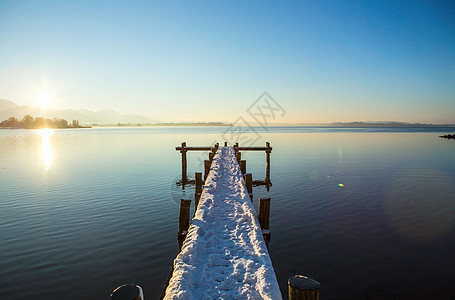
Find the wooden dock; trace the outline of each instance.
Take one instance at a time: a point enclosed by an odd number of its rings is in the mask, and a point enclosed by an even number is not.
[[[183,199],[181,203],[179,225],[179,239],[181,243],[181,250],[174,262],[172,275],[163,299],[282,299],[281,295],[263,234],[269,236],[268,218],[270,214],[270,198],[260,198],[260,215],[257,214],[252,204],[251,189],[247,187],[245,178],[249,177],[251,187],[251,176],[241,170],[241,166],[238,162],[234,147],[218,147],[210,162],[208,172],[201,195],[194,195],[198,203],[196,213],[189,226],[189,201]],[[202,177],[197,174],[196,178]]]
[[[195,214],[191,221],[190,214],[191,199],[181,199],[179,213],[178,241],[179,245],[179,253],[174,261],[168,280],[159,299],[282,299],[268,249],[270,238],[269,220],[271,199],[267,197],[259,198],[258,213],[253,206],[253,191],[254,181],[251,173],[246,172],[246,161],[241,159],[241,151],[264,151],[266,155],[266,177],[263,183],[269,191],[270,183],[270,155],[272,148],[268,142],[265,147],[240,147],[237,143],[229,148],[226,142],[223,148],[216,144],[212,147],[188,147],[185,143],[175,149],[182,154],[182,189],[188,184],[194,184],[195,188],[194,198]],[[303,275],[296,275],[288,280],[289,300],[319,300],[320,283]],[[204,172],[196,172],[193,180],[188,180],[186,151],[209,151],[208,160],[204,160]],[[110,297],[114,300],[144,300],[140,286],[128,284],[116,289]]]

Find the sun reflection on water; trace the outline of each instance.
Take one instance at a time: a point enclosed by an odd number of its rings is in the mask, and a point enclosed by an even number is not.
[[[38,129],[37,132],[39,136],[40,134],[42,141],[42,158],[45,170],[49,170],[50,168],[52,156],[52,151],[50,143],[50,137],[54,134],[54,130],[46,128],[42,128],[44,129]]]

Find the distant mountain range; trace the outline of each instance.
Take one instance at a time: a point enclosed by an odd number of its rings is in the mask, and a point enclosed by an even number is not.
[[[14,117],[21,119],[27,114],[34,117],[57,118],[65,119],[70,122],[73,120],[78,120],[82,124],[116,124],[120,123],[125,124],[136,124],[155,123],[159,121],[138,115],[128,115],[120,114],[112,110],[106,110],[94,111],[83,109],[76,110],[70,109],[48,109],[44,110],[38,107],[30,106],[26,105],[20,106],[11,101],[0,99],[0,122],[9,118],[10,117]]]
[[[330,123],[330,126],[339,127],[440,127],[455,126],[455,124],[438,124],[416,123],[412,123],[392,121],[373,122],[369,121],[371,122],[338,122]]]

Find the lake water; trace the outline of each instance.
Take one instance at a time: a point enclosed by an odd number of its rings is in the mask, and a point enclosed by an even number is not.
[[[304,274],[322,283],[321,299],[454,299],[455,292],[455,141],[437,138],[440,132],[455,133],[455,129],[420,129],[374,128],[370,129],[278,127],[259,131],[258,146],[268,141],[273,145],[271,172],[272,187],[268,193],[263,185],[254,188],[255,206],[258,197],[266,195],[272,197],[270,253],[283,295],[287,299],[287,279],[296,274]],[[0,130],[0,299],[107,299],[114,288],[125,283],[138,283],[145,289],[145,299],[158,299],[178,250],[176,237],[179,198],[192,198],[192,186],[183,190],[175,184],[181,174],[180,154],[174,148],[184,141],[189,145],[210,145],[217,141],[223,143],[223,128],[183,127],[159,127],[155,128],[115,128],[42,131],[32,130]],[[243,152],[248,172],[253,172],[253,179],[265,179],[265,156],[263,152]],[[190,152],[188,166],[189,177],[204,169],[201,160],[207,159],[207,152]]]

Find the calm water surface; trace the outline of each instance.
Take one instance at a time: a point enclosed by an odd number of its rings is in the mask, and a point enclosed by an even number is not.
[[[269,140],[273,146],[271,178],[273,185],[269,193],[262,185],[254,188],[254,198],[265,195],[272,197],[270,253],[283,294],[286,299],[287,279],[296,274],[304,274],[322,282],[322,299],[454,299],[455,292],[455,141],[438,139],[439,132],[429,132],[425,129],[345,129],[280,127],[261,133],[260,145]],[[192,187],[183,190],[175,184],[180,174],[180,155],[174,148],[184,140],[190,145],[205,145],[224,141],[221,137],[222,128],[138,128],[37,131],[33,130],[0,130],[0,299],[109,299],[110,292],[119,285],[130,282],[137,283],[144,287],[146,299],[158,299],[177,251],[178,200],[182,197],[192,198]],[[256,180],[265,178],[265,154],[244,153],[249,171]],[[203,169],[202,161],[208,153],[190,153],[188,171],[190,175]]]

